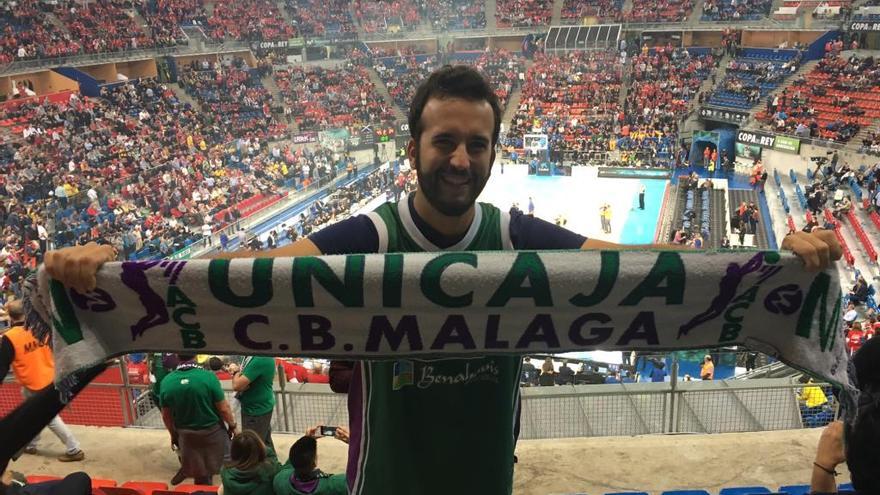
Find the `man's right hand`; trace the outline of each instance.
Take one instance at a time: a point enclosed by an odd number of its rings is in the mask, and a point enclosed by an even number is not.
[[[44,265],[49,275],[66,286],[76,289],[80,293],[91,292],[96,286],[96,273],[105,262],[116,260],[116,253],[113,247],[109,245],[99,245],[93,241],[83,246],[76,246],[50,251],[46,253]]]

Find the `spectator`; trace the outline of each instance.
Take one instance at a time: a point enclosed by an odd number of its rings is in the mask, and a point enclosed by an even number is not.
[[[531,359],[528,357],[523,358],[523,364],[521,370],[522,373],[521,378],[521,383],[526,384],[531,384],[536,381],[538,377],[538,373],[536,367],[531,363]]]
[[[710,381],[714,379],[714,365],[712,357],[708,355],[706,355],[702,364],[700,374],[700,378],[705,381]]]
[[[227,443],[234,435],[237,427],[231,410],[216,375],[196,365],[194,355],[178,354],[180,365],[162,380],[160,394],[163,421],[171,436],[172,447],[179,450],[182,467],[171,481],[172,486],[179,484],[187,478],[194,478],[196,484],[213,485],[213,475],[220,472]]]
[[[317,493],[325,495],[348,495],[348,487],[345,474],[329,475],[324,473],[318,468],[317,441],[321,427],[314,427],[307,432],[305,436],[296,441],[290,448],[288,461],[282,466],[280,471],[274,478],[274,490],[276,495],[303,495]],[[345,443],[349,442],[348,430],[338,425],[334,432],[334,437]]]
[[[843,462],[847,463],[853,487],[857,494],[872,494],[880,491],[880,468],[878,464],[876,452],[880,436],[880,405],[878,405],[878,393],[880,389],[880,339],[873,339],[854,355],[852,361],[855,372],[855,380],[861,392],[857,411],[851,425],[836,421],[829,424],[821,434],[813,466],[810,489],[812,493],[837,493],[836,467]]]
[[[541,374],[539,377],[539,386],[553,386],[556,380],[555,377],[556,374],[554,369],[554,365],[551,358],[547,357],[542,365]]]
[[[572,362],[565,360],[563,360],[562,364],[557,374],[556,379],[556,384],[560,385],[564,385],[573,384],[574,376],[574,370],[568,365]]]
[[[268,448],[262,441],[259,434],[251,430],[246,429],[233,437],[230,449],[230,462],[223,467],[220,473],[222,495],[274,495],[273,481],[280,468],[274,449]]]
[[[232,378],[232,386],[241,404],[241,422],[242,428],[255,432],[266,447],[275,450],[271,435],[272,416],[275,404],[275,397],[273,386],[275,375],[275,362],[273,358],[264,356],[249,356],[244,359],[240,369],[235,369]]]
[[[665,369],[665,363],[658,360],[654,360],[652,370],[650,374],[651,382],[664,382],[667,375]]]
[[[26,399],[33,396],[53,383],[55,373],[53,356],[47,342],[37,341],[31,332],[25,328],[25,314],[21,300],[14,300],[7,303],[5,308],[9,318],[10,328],[0,335],[0,384],[5,379],[11,367],[16,379],[21,386],[21,393]],[[66,452],[57,458],[60,462],[82,461],[85,456],[77,440],[59,416],[54,416],[48,424],[49,428],[65,446]],[[38,432],[23,450],[26,454],[37,454]]]

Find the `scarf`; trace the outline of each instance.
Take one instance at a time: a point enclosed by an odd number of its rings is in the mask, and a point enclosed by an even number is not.
[[[403,357],[455,357],[495,354],[542,354],[592,350],[621,351],[657,351],[701,349],[738,345],[773,356],[789,365],[837,385],[854,398],[842,332],[840,284],[836,270],[807,274],[796,256],[771,252],[738,251],[712,252],[637,251],[524,251],[516,252],[450,252],[220,260],[179,260],[106,263],[97,275],[97,288],[86,295],[65,287],[40,270],[37,284],[29,283],[28,326],[39,337],[51,332],[59,386],[70,373],[118,355],[137,352],[179,352],[207,354],[278,355],[347,359],[397,359]]]

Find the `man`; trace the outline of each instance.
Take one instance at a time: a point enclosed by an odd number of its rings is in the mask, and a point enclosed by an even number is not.
[[[241,404],[242,428],[252,430],[257,433],[267,447],[275,448],[271,436],[271,423],[275,402],[273,387],[275,375],[275,359],[265,356],[249,356],[244,359],[240,370],[234,370],[232,381],[233,390],[237,392],[237,396]]]
[[[533,200],[533,199],[530,195],[528,205],[528,215],[532,217],[534,217],[535,207]]]
[[[184,479],[192,477],[198,485],[213,485],[213,475],[220,473],[228,440],[234,436],[237,426],[219,381],[215,374],[198,366],[193,355],[178,354],[180,365],[163,379],[160,388],[160,399],[163,421],[171,436],[172,449],[179,449],[181,468],[171,481],[172,485],[180,484]]]
[[[395,493],[441,494],[461,492],[460,478],[448,475],[464,466],[481,475],[469,478],[468,492],[486,494],[510,494],[513,482],[513,456],[519,399],[520,357],[498,356],[435,360],[417,359],[332,364],[331,388],[348,392],[351,437],[347,478],[352,494]],[[387,203],[369,215],[356,216],[325,228],[310,237],[272,251],[257,253],[240,252],[221,254],[224,258],[302,256],[360,253],[525,249],[614,249],[622,246],[586,238],[529,215],[509,216],[492,205],[475,202],[490,176],[501,124],[501,110],[493,89],[474,68],[445,66],[437,70],[417,89],[409,113],[411,136],[406,154],[418,176],[418,189],[395,203]],[[112,250],[93,244],[47,253],[46,267],[52,278],[86,293],[95,287],[95,274],[100,264],[111,259]],[[801,255],[808,270],[823,270],[842,255],[833,232],[819,231],[813,234],[797,233],[786,237],[782,246]],[[415,376],[431,373],[435,380],[430,387],[405,386],[394,389],[395,372],[412,370]],[[486,371],[463,384],[452,377],[479,368]],[[473,427],[480,428],[480,442],[474,442]]]
[[[645,198],[646,188],[643,184],[640,186],[639,195],[639,209],[644,211],[645,207]]]
[[[15,376],[21,387],[22,394],[26,399],[32,396],[54,383],[54,362],[50,347],[45,341],[37,341],[31,333],[24,326],[25,316],[21,300],[13,300],[6,304],[6,310],[10,323],[10,328],[0,336],[0,384],[4,380],[11,367]],[[47,423],[50,429],[66,447],[66,452],[58,457],[58,461],[67,462],[80,461],[84,459],[84,454],[77,440],[59,416],[55,416]],[[38,432],[30,441],[24,451],[29,454],[37,454]]]
[[[276,495],[348,495],[348,485],[344,474],[329,475],[318,469],[317,440],[320,435],[320,427],[314,427],[308,431],[306,435],[299,439],[290,448],[288,461],[274,477],[273,486]],[[335,429],[334,437],[348,444],[349,440],[348,430],[340,426]]]
[[[556,384],[561,385],[573,384],[574,378],[574,370],[568,365],[574,362],[564,360],[557,374],[556,379]]]
[[[528,357],[524,357],[521,372],[521,383],[525,384],[530,385],[536,380],[538,375],[535,366],[531,363],[531,359]]]

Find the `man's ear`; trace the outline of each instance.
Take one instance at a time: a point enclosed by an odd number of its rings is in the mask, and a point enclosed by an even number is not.
[[[417,160],[417,144],[415,140],[415,137],[411,137],[411,138],[407,144],[407,150],[406,148],[407,155],[408,160],[409,158],[411,168],[415,168],[415,164]]]

